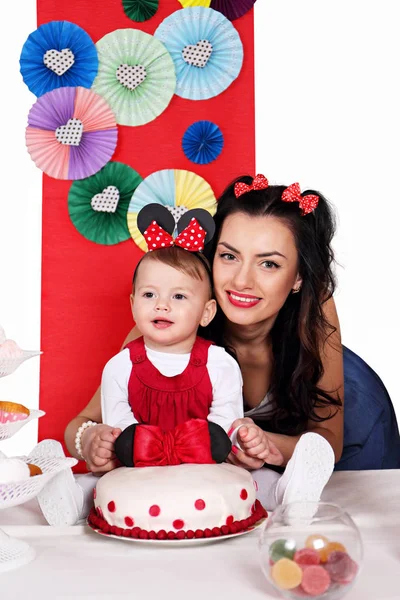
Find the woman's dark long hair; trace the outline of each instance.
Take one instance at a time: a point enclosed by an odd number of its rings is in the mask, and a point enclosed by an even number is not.
[[[308,420],[320,421],[325,420],[316,413],[316,409],[331,406],[330,417],[334,415],[341,403],[334,390],[324,391],[317,386],[323,374],[321,351],[324,342],[336,329],[324,318],[323,305],[333,294],[335,287],[335,278],[332,270],[334,259],[331,243],[335,229],[334,217],[327,201],[319,192],[308,190],[301,195],[314,194],[319,197],[318,207],[312,212],[303,217],[298,202],[284,202],[281,198],[286,187],[272,185],[262,190],[253,190],[235,198],[234,184],[239,181],[251,185],[253,177],[243,176],[234,181],[224,192],[219,200],[215,217],[216,231],[212,246],[206,254],[213,260],[222,226],[226,217],[235,213],[243,213],[249,216],[271,216],[281,219],[290,229],[294,237],[299,259],[299,273],[302,279],[301,291],[296,294],[290,294],[280,311],[271,332],[274,367],[269,393],[271,397],[273,409],[269,423],[258,423],[269,430],[292,435],[299,434],[306,429]],[[226,347],[224,340],[224,316],[219,308],[217,315],[208,327],[199,333],[218,344]]]

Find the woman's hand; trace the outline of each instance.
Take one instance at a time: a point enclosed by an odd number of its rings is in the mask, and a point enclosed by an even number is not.
[[[239,463],[249,469],[255,469],[260,468],[266,462],[272,465],[282,465],[284,461],[284,457],[277,447],[272,441],[266,432],[256,425],[252,419],[248,418],[243,418],[235,421],[232,425],[233,428],[241,427],[237,433],[237,438],[242,450],[235,447],[231,448],[236,461],[230,460],[234,465]]]
[[[114,447],[115,441],[122,431],[118,428],[114,428],[108,425],[103,424],[99,424],[88,428],[83,432],[81,439],[82,454],[89,470],[93,473],[104,473],[110,471],[120,465],[115,456]]]

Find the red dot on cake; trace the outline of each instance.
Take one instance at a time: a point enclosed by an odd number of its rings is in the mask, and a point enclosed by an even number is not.
[[[159,506],[157,505],[152,505],[149,510],[149,511],[150,516],[156,517],[160,514],[161,510]]]
[[[110,513],[111,512],[115,512],[116,508],[115,502],[114,501],[110,501],[107,506],[107,507]]]
[[[205,507],[206,506],[204,500],[200,499],[199,499],[195,501],[195,508],[198,510],[203,510]]]
[[[127,527],[133,527],[134,525],[134,521],[131,517],[127,516],[124,520]]]
[[[248,493],[246,489],[242,489],[240,493],[240,497],[242,500],[246,500],[248,497]]]
[[[226,525],[229,526],[234,522],[234,517],[231,515],[227,517],[226,521]]]
[[[175,519],[177,520],[174,520],[172,525],[173,525],[174,528],[179,530],[184,528],[184,521],[180,519]]]

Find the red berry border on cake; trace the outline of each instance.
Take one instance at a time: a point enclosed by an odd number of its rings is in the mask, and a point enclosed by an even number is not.
[[[201,538],[208,538],[224,536],[246,531],[250,529],[259,521],[268,516],[267,512],[257,499],[254,506],[254,511],[251,516],[246,519],[239,521],[235,521],[229,525],[224,525],[220,527],[192,530],[181,530],[177,532],[161,530],[157,532],[153,530],[149,531],[136,527],[124,529],[120,527],[109,525],[104,518],[99,517],[96,512],[95,508],[92,508],[88,518],[88,523],[94,530],[99,531],[105,534],[144,540],[177,540]]]

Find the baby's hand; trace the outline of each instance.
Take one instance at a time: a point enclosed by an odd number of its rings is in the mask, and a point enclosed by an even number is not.
[[[262,460],[271,465],[282,465],[284,461],[283,455],[281,453],[265,432],[255,424],[250,424],[241,427],[238,431],[237,436],[241,447],[248,456]]]
[[[112,427],[104,424],[100,424],[88,428],[83,432],[81,440],[82,454],[89,470],[94,473],[103,473],[112,470],[118,466],[118,463],[115,456],[114,447],[115,441],[121,433],[121,429]]]

